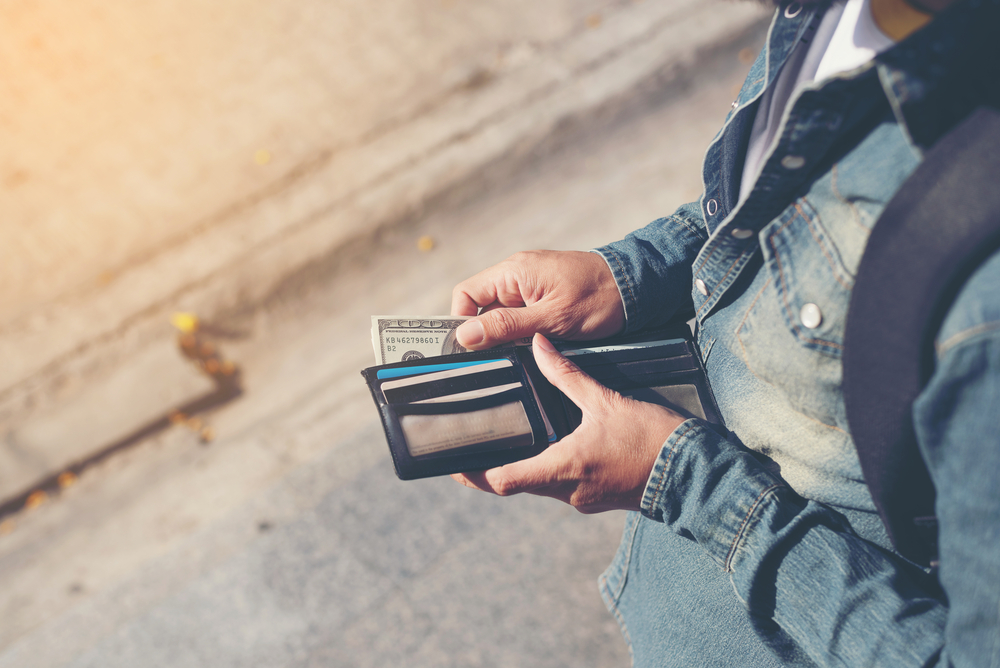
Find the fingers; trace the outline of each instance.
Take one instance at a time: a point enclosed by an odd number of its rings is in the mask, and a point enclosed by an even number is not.
[[[563,454],[559,448],[552,447],[533,457],[488,470],[455,474],[451,477],[465,486],[503,496],[508,496],[525,492],[538,493],[542,489],[559,482],[561,477],[560,473],[564,468]]]
[[[544,314],[550,310],[544,306],[530,306],[519,308],[494,308],[463,324],[455,331],[459,343],[470,350],[488,348],[521,338],[529,337],[539,330],[546,331],[549,327]]]
[[[453,292],[451,309],[450,313],[454,316],[474,316],[478,314],[479,310],[479,306],[473,298],[467,293],[463,291],[459,292],[459,285]]]
[[[556,350],[542,334],[536,334],[532,342],[535,360],[541,372],[555,387],[561,391],[586,414],[595,408],[608,397],[610,390],[596,381],[584,372],[579,367]]]
[[[491,267],[460,283],[453,289],[451,315],[476,316],[480,308],[497,303],[509,306],[520,306],[524,305],[519,292],[516,278],[511,282],[509,261]]]
[[[456,330],[457,341],[464,347],[472,350],[488,348],[519,338],[529,336],[534,333],[535,312],[526,313],[524,308],[511,309],[506,307],[522,307],[526,305],[519,291],[518,280],[510,277],[508,268],[502,264],[490,268],[459,284],[452,292],[452,315],[476,316],[483,309],[482,315],[477,319],[464,324]]]
[[[457,285],[452,294],[452,315],[480,316],[457,330],[458,343],[470,349],[482,349],[530,336],[536,332],[572,339],[604,338],[623,330],[625,323],[624,305],[613,274],[602,256],[587,252],[569,251],[530,251],[519,253]]]

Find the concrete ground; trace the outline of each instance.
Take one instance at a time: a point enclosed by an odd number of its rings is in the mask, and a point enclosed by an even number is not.
[[[585,249],[613,240],[699,194],[701,154],[727,111],[744,70],[740,49],[763,38],[759,32],[745,44],[732,44],[701,64],[696,79],[641,98],[616,116],[570,130],[524,157],[505,179],[488,180],[385,235],[339,266],[289,286],[262,307],[224,323],[245,335],[221,345],[245,370],[247,391],[241,398],[204,416],[217,435],[209,446],[183,427],[172,428],[87,471],[75,485],[39,508],[12,516],[0,538],[0,667],[371,666],[626,666],[628,650],[597,592],[596,579],[616,550],[623,515],[583,516],[551,500],[532,497],[493,498],[445,480],[396,481],[375,411],[358,371],[372,363],[368,316],[373,313],[438,313],[446,311],[454,283],[524,247]],[[422,235],[436,242],[429,253],[416,249]]]
[[[587,28],[587,19],[614,12],[626,3],[603,0],[488,0],[479,2],[384,0],[375,8],[360,0],[302,3],[178,0],[129,3],[41,1],[0,3],[0,66],[5,94],[0,95],[0,118],[4,119],[4,159],[0,172],[4,217],[13,224],[0,226],[0,322],[6,322],[92,283],[109,282],[125,268],[186,236],[227,207],[251,197],[292,168],[405,122],[459,90],[484,83],[496,73]]]
[[[596,591],[596,579],[616,550],[622,519],[617,512],[587,518],[546,498],[491,498],[446,480],[396,481],[374,407],[357,371],[372,364],[368,317],[376,313],[442,314],[455,283],[522,248],[589,248],[621,236],[699,195],[698,165],[763,37],[760,7],[720,0],[378,3],[341,2],[290,7],[190,2],[111,6],[96,2],[0,2],[0,119],[11,129],[0,177],[0,444],[0,503],[211,388],[179,355],[166,316],[190,308],[230,333],[219,345],[244,370],[244,395],[199,416],[215,435],[206,445],[193,430],[178,424],[101,461],[44,504],[0,518],[0,668],[64,666],[625,666],[628,650]],[[421,237],[433,239],[431,251],[417,249]]]
[[[766,13],[758,3],[715,0],[488,2],[343,2],[290,6],[184,2],[109,5],[88,0],[68,5],[45,0],[29,4],[0,1],[0,114],[5,130],[5,158],[0,169],[0,369],[0,503],[94,453],[94,449],[202,390],[173,363],[168,317],[184,309],[218,320],[252,312],[311,276],[351,259],[394,228],[405,228],[443,202],[478,192],[483,182],[507,179],[527,157],[577,128],[628,109],[637,99],[682,89],[702,77],[697,65],[720,45],[744,38]],[[159,383],[138,385],[131,380],[138,369]]]

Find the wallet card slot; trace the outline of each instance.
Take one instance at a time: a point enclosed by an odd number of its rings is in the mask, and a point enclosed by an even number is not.
[[[384,389],[384,394],[388,403],[400,404],[416,402],[456,394],[514,383],[522,383],[521,375],[518,369],[512,366],[453,377],[435,381],[398,387],[391,389]]]
[[[520,402],[515,401],[489,408],[466,412],[426,415],[405,415],[400,417],[400,427],[410,456],[416,458],[440,453],[452,455],[457,451],[466,452],[473,448],[478,451],[484,451],[507,448],[533,446],[534,439],[526,412]]]
[[[451,402],[476,398],[488,396],[515,389],[522,387],[521,382],[515,382],[507,384],[475,389],[455,394],[447,395],[415,401],[411,403],[432,403]]]
[[[704,374],[699,370],[680,372],[648,374],[601,381],[609,388],[638,400],[665,406],[691,417],[697,417],[718,424],[723,424],[710,389],[705,380]]]
[[[528,396],[522,385],[518,388],[490,396],[454,401],[447,401],[428,403],[395,403],[389,404],[397,415],[413,414],[420,414],[424,415],[469,410],[492,407],[513,400],[528,401]]]
[[[607,387],[625,396],[641,401],[667,407],[687,417],[700,418],[716,424],[724,425],[703,374],[699,369],[681,371],[626,375],[620,374],[597,380]],[[564,396],[564,408],[573,428],[579,424],[583,416],[579,408]]]
[[[691,372],[698,369],[697,360],[691,356],[683,356],[657,360],[649,360],[609,363],[581,366],[582,370],[592,377],[601,382],[618,378],[632,378],[669,373]]]
[[[660,405],[671,409],[686,417],[695,417],[707,420],[707,415],[697,385],[690,383],[668,385],[646,386],[620,390],[621,394],[639,401]]]
[[[617,350],[597,350],[589,351],[585,349],[573,350],[567,350],[567,356],[582,367],[591,365],[649,361],[654,359],[659,360],[690,357],[692,353],[691,346],[685,341],[673,344],[631,348]]]
[[[529,414],[530,405],[526,405],[527,396],[522,386],[499,394],[461,401],[412,404],[393,404],[388,407],[399,425],[399,432],[409,456],[414,458],[438,455],[451,455],[461,452],[505,449],[534,446],[538,430]]]
[[[685,370],[681,371],[620,375],[603,379],[601,383],[614,390],[619,391],[643,387],[692,383],[700,386],[701,373],[697,370]]]
[[[490,363],[497,360],[472,360],[468,361],[429,364],[422,362],[400,367],[376,368],[376,378],[380,380],[390,380],[431,373],[451,371]]]

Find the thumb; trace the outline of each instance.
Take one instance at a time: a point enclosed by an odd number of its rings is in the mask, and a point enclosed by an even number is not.
[[[471,350],[486,349],[521,338],[527,338],[543,327],[543,315],[545,309],[533,306],[510,308],[496,308],[484,312],[476,318],[463,323],[455,332],[458,343]]]
[[[601,402],[607,399],[611,391],[584,372],[574,363],[557,351],[543,335],[535,334],[532,344],[535,360],[540,370],[549,382],[562,392],[585,413],[594,408]]]

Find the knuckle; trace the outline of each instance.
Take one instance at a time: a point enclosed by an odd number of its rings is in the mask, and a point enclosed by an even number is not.
[[[542,251],[534,250],[522,250],[515,253],[508,258],[508,261],[518,264],[521,264],[532,261],[538,258]]]
[[[599,512],[599,508],[597,504],[597,499],[593,495],[587,494],[578,489],[569,499],[569,504],[581,514],[590,515]]]
[[[488,320],[488,326],[491,334],[494,338],[503,339],[511,337],[515,335],[517,330],[517,320],[511,311],[507,309],[497,309],[489,313]]]
[[[511,263],[518,264],[522,263],[529,258],[531,254],[530,251],[523,251],[523,250],[515,253],[506,260]]]
[[[513,495],[516,492],[513,480],[507,475],[501,472],[492,484],[493,490],[498,496],[504,497]]]

